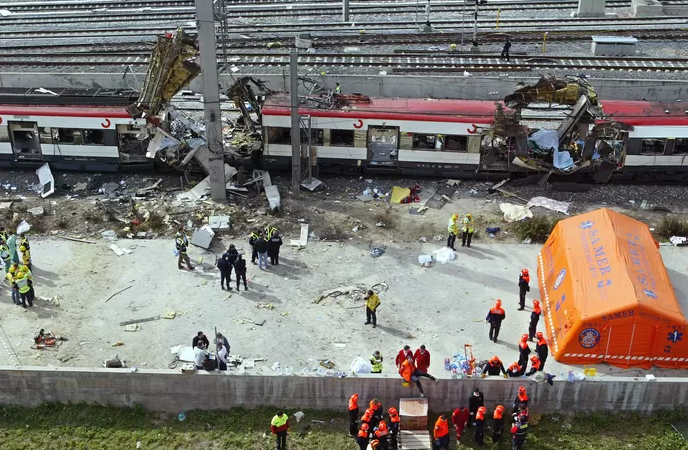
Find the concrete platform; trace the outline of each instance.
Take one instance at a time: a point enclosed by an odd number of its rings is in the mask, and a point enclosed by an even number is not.
[[[166,368],[171,360],[170,346],[189,343],[199,329],[211,336],[215,327],[229,338],[232,353],[248,359],[265,358],[246,374],[320,373],[319,359],[332,359],[336,370],[346,371],[355,356],[369,357],[376,349],[385,357],[382,377],[398,378],[393,359],[405,343],[414,350],[424,343],[432,355],[430,373],[445,379],[451,376],[443,367],[444,358],[462,351],[464,343],[472,344],[476,358],[482,360],[498,354],[507,366],[518,358],[517,339],[526,331],[531,310],[518,312],[518,271],[527,267],[534,276],[539,245],[502,245],[474,243],[471,249],[459,248],[457,260],[427,268],[418,266],[417,257],[441,247],[441,243],[389,243],[384,255],[371,259],[367,242],[327,243],[310,240],[306,249],[283,248],[279,265],[263,271],[248,263],[249,292],[221,291],[214,257],[233,243],[246,253],[249,248],[243,236],[236,239],[216,238],[209,252],[192,246],[189,253],[193,262],[209,271],[178,271],[171,240],[120,240],[116,244],[133,252],[119,257],[107,248],[110,243],[102,240],[93,245],[54,239],[32,240],[36,295],[50,298],[61,295],[59,307],[40,300],[27,313],[12,304],[6,287],[0,303],[4,330],[18,356],[17,362],[8,347],[0,346],[0,357],[12,364],[65,367],[100,367],[103,360],[117,355],[133,367]],[[370,286],[384,281],[390,288],[382,293],[377,328],[365,325],[363,302],[344,295],[314,303],[321,291],[354,284]],[[688,248],[662,247],[662,254],[679,299],[688,300]],[[503,300],[506,316],[498,343],[489,342],[485,315],[497,297]],[[70,338],[54,352],[31,350],[32,338],[40,327]],[[125,332],[119,321],[164,315],[172,310],[180,313],[174,319],[145,322],[136,333]],[[596,367],[606,377],[618,375],[631,376],[649,373],[639,369],[626,370],[602,365]],[[581,373],[583,368],[562,365],[549,358],[545,370],[562,378],[570,369]],[[651,370],[656,376],[686,376],[686,370]],[[130,285],[134,287],[104,303],[107,296]],[[536,278],[526,304],[538,297]],[[267,320],[261,327],[252,323],[258,316]],[[280,369],[270,370],[275,361],[280,363]],[[275,345],[275,336],[280,336],[280,345]],[[125,345],[113,348],[119,340]],[[297,236],[284,235],[286,241]]]

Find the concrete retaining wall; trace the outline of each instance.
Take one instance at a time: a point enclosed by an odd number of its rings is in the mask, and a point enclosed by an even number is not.
[[[512,92],[520,81],[530,85],[538,79],[533,77],[423,76],[372,76],[350,75],[342,76],[330,75],[322,78],[325,88],[334,88],[335,82],[339,82],[343,88],[344,93],[358,92],[369,96],[421,98],[426,97],[447,98],[484,99],[497,100]],[[599,98],[611,100],[640,100],[673,102],[677,100],[688,101],[688,81],[612,79],[608,78],[592,79],[591,82],[596,88]],[[126,80],[122,80],[122,74],[108,73],[69,74],[65,73],[0,73],[0,86],[9,87],[70,87],[93,88],[119,88],[137,86],[131,76],[127,75]],[[275,90],[288,90],[289,76],[273,75],[257,75],[256,77],[267,81],[268,85]],[[231,81],[227,75],[220,75],[221,86],[228,86]],[[195,91],[200,91],[200,76],[189,87]],[[137,75],[139,82],[143,82],[145,74]]]
[[[386,405],[396,404],[399,398],[419,396],[416,387],[403,388],[398,377],[382,378],[327,378],[311,377],[243,376],[212,373],[183,374],[169,370],[143,370],[133,373],[128,370],[104,369],[99,370],[31,368],[13,369],[0,368],[0,404],[35,406],[45,402],[95,403],[126,407],[141,405],[150,410],[174,412],[196,409],[224,409],[240,406],[246,407],[269,406],[289,408],[344,409],[351,394],[355,392],[363,399],[378,397]],[[499,378],[482,380],[442,380],[437,384],[429,380],[422,381],[433,411],[449,411],[466,402],[476,385],[485,393],[486,406],[491,408],[500,403],[510,407],[519,385],[526,385],[535,412],[612,410],[649,412],[658,409],[685,406],[688,399],[688,380],[666,378],[651,382],[629,378],[615,378],[611,381],[568,383],[560,380],[552,386],[534,383],[529,380],[506,380]]]

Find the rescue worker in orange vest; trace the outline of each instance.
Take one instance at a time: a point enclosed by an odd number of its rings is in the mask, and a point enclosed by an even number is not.
[[[535,355],[530,358],[531,364],[531,368],[526,374],[526,376],[531,376],[535,374],[537,372],[542,370],[541,365],[540,358],[536,355]]]
[[[514,412],[515,413],[520,409],[528,406],[529,397],[527,395],[526,390],[524,386],[519,386],[517,396],[513,404]]]
[[[404,385],[408,386],[413,380],[421,393],[421,397],[425,397],[425,395],[421,384],[419,380],[420,377],[428,378],[434,381],[439,382],[436,377],[420,371],[416,369],[413,363],[413,356],[408,356],[406,361],[403,362],[400,368],[399,373],[404,380]]]
[[[349,414],[350,426],[349,432],[350,436],[356,436],[358,427],[358,416],[359,412],[358,401],[359,397],[358,394],[353,394],[349,400],[348,410]]]
[[[398,446],[397,438],[399,433],[399,429],[400,419],[397,409],[391,406],[388,411],[390,419],[390,426],[391,450],[397,450]]]
[[[388,450],[388,438],[389,430],[385,421],[381,419],[376,429],[374,432],[375,439],[379,441],[379,448],[382,450]]]
[[[504,420],[503,416],[504,408],[502,405],[498,405],[495,409],[493,416],[493,431],[492,442],[495,443],[500,442],[504,428]]]
[[[435,423],[433,435],[435,443],[436,449],[438,450],[442,449],[447,450],[449,449],[449,431],[447,418],[445,414],[441,414]]]
[[[367,450],[369,442],[369,426],[367,423],[363,423],[361,426],[356,438],[356,441],[359,446],[360,450]]]
[[[383,412],[382,406],[380,402],[376,397],[370,401],[369,405],[369,409],[373,410],[373,416],[370,422],[370,427],[374,429],[378,426],[378,423],[382,420]]]
[[[460,406],[460,407],[454,410],[452,416],[452,422],[454,426],[456,434],[457,443],[460,442],[461,437],[463,429],[467,424],[470,417],[470,413],[469,409],[464,406]]]
[[[537,299],[533,299],[533,310],[531,314],[529,326],[529,340],[532,342],[536,335],[536,329],[541,313],[540,303]]]
[[[518,362],[513,362],[509,367],[506,372],[509,378],[510,377],[520,377],[522,369]]]
[[[367,408],[369,409],[366,409],[363,415],[360,420],[362,423],[368,425],[369,428],[373,419],[374,413],[374,412],[371,408]]]
[[[474,425],[476,428],[475,437],[475,441],[480,447],[484,446],[484,424],[486,409],[483,405],[478,410],[476,414]]]
[[[542,332],[538,332],[536,335],[537,339],[535,351],[539,358],[541,363],[541,370],[543,370],[547,358],[549,353],[548,347],[548,343],[544,336]]]
[[[503,308],[501,308],[502,302],[500,299],[496,299],[495,306],[490,309],[486,317],[486,322],[490,324],[489,337],[490,340],[496,343],[498,338],[499,333],[502,321],[505,319],[505,312]]]
[[[528,334],[523,334],[518,344],[519,346],[519,357],[518,364],[521,366],[522,370],[521,374],[523,374],[527,368],[529,355],[531,352],[527,341],[528,339]]]
[[[522,269],[522,270],[519,276],[518,287],[519,285],[519,306],[520,306],[518,310],[520,311],[525,309],[525,299],[526,293],[530,291],[530,285],[529,287],[530,279],[529,273],[527,269]]]
[[[512,439],[512,450],[522,450],[527,436],[528,426],[529,426],[527,422],[523,421],[521,417],[513,424],[511,429]]]
[[[490,376],[496,376],[503,374],[504,378],[508,377],[505,370],[504,366],[502,362],[498,356],[494,355],[484,366],[482,369],[482,373],[481,377],[484,378],[489,375]]]

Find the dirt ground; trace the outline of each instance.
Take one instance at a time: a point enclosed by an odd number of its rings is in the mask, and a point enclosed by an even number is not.
[[[68,200],[62,196],[40,200],[30,196],[12,206],[11,214],[35,222],[23,209],[42,204],[53,214],[38,219],[44,230],[31,236],[37,297],[57,298],[60,305],[38,299],[36,307],[26,312],[12,304],[5,286],[0,297],[0,354],[9,365],[97,367],[116,354],[130,366],[166,369],[173,359],[170,348],[178,344],[191,345],[192,336],[201,329],[211,336],[215,327],[229,338],[232,354],[251,359],[265,358],[246,373],[269,374],[318,372],[318,360],[330,359],[338,370],[345,371],[356,356],[368,357],[375,349],[383,352],[386,376],[397,376],[392,358],[403,345],[426,345],[432,355],[431,373],[448,378],[443,366],[444,358],[463,351],[463,344],[472,343],[478,360],[497,354],[508,364],[517,359],[517,338],[526,331],[530,312],[517,312],[517,275],[524,266],[534,272],[539,245],[522,245],[498,212],[502,194],[489,194],[483,181],[460,187],[451,202],[439,210],[430,209],[423,215],[409,215],[409,205],[396,205],[383,201],[362,202],[354,198],[367,186],[377,186],[386,192],[392,184],[409,185],[412,180],[329,179],[327,191],[306,194],[296,202],[281,189],[284,206],[278,218],[264,214],[265,203],[259,196],[238,204],[216,205],[209,202],[172,207],[173,194],[158,191],[152,199],[136,201],[145,209],[159,212],[161,219],[154,239],[119,239],[115,244],[132,252],[118,257],[109,247],[112,243],[99,237],[100,231],[111,229],[121,235],[125,224],[101,218],[87,224],[83,217],[103,195]],[[269,222],[282,231],[285,242],[280,265],[263,272],[249,263],[249,292],[221,291],[214,261],[231,242],[248,252],[247,230]],[[227,211],[232,217],[232,231],[216,239],[209,252],[193,246],[189,254],[203,271],[178,271],[171,234],[179,222],[201,224],[212,211]],[[479,233],[472,249],[459,251],[457,260],[427,268],[419,267],[417,257],[442,247],[449,214],[470,212],[476,216]],[[342,296],[313,303],[323,291],[350,285],[371,286],[383,282],[377,329],[363,325],[365,314],[360,296]],[[664,246],[661,251],[680,299],[688,295],[688,249]],[[484,316],[496,297],[504,300],[507,315],[498,344],[488,342]],[[55,349],[32,350],[32,337],[41,327],[68,338]],[[666,212],[638,208],[639,203],[621,207],[622,200],[610,206],[646,220],[652,227]],[[126,332],[119,322],[162,315],[175,311],[178,317],[141,323],[138,332]],[[297,238],[301,222],[309,223],[313,236],[304,249],[288,247],[289,240]],[[598,366],[600,374],[630,376],[646,372]],[[574,202],[572,213],[600,207],[600,203]],[[570,369],[549,359],[547,370],[558,375]],[[378,258],[370,257],[370,246],[385,245],[387,251]],[[504,230],[491,239],[483,230],[487,226],[500,226]],[[64,240],[58,236],[76,236],[95,241],[91,244]],[[71,217],[63,229],[54,225],[61,215]],[[658,375],[682,375],[679,371],[653,370]],[[432,192],[433,182],[424,182],[423,196]],[[534,214],[557,214],[533,207]],[[470,195],[471,188],[481,188],[477,195]],[[672,205],[672,212],[680,211],[680,205]],[[112,294],[131,286],[107,301]],[[280,370],[270,369],[279,361]],[[382,220],[386,227],[374,226]]]

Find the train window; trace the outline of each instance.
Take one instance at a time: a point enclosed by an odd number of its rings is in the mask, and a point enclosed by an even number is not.
[[[435,150],[437,143],[436,135],[414,133],[413,137],[412,150]]]
[[[321,129],[311,128],[311,145],[318,146],[322,146],[324,142],[324,130]],[[307,144],[307,133],[305,129],[301,129],[301,140],[302,144]]]
[[[291,145],[291,128],[275,127],[268,127],[268,144],[274,144]]]
[[[642,142],[640,152],[641,154],[662,155],[664,154],[665,144],[665,139],[644,139]]]
[[[104,145],[105,141],[105,135],[103,130],[97,130],[94,129],[90,130],[82,130],[83,138],[83,145]]]
[[[336,147],[354,147],[354,131],[352,130],[331,129],[331,140],[330,138],[331,144],[329,145]]]
[[[54,135],[54,142],[57,144],[65,144],[82,145],[82,139],[81,130],[75,129],[58,128],[56,138]]]
[[[8,130],[7,126],[1,125],[0,126],[0,142],[10,142]]]
[[[468,136],[452,135],[444,135],[444,146],[443,150],[449,152],[467,152]]]
[[[39,127],[38,130],[39,132],[39,136],[41,144],[53,144],[53,137],[57,135],[57,129],[54,130],[49,127]]]
[[[684,154],[688,153],[688,139],[675,139],[674,147],[673,152],[674,155],[679,154]]]

